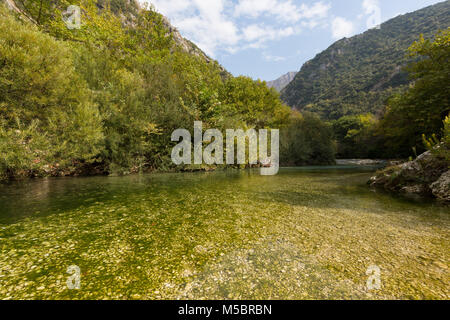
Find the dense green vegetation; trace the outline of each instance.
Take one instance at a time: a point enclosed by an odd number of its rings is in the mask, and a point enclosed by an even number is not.
[[[192,128],[194,120],[202,120],[206,128],[283,128],[290,123],[291,111],[281,103],[278,93],[263,82],[244,77],[233,78],[216,62],[197,52],[198,48],[186,51],[175,41],[165,19],[151,8],[141,9],[132,1],[71,1],[82,8],[82,28],[69,30],[60,16],[69,3],[65,1],[52,2],[33,0],[24,0],[15,3],[21,12],[15,14],[1,6],[0,14],[0,177],[113,173],[119,174],[149,170],[168,170],[175,169],[170,160],[171,148],[170,134],[177,128]],[[333,152],[320,156],[328,162],[333,161]]]
[[[312,165],[334,164],[334,156],[336,151],[336,147],[333,138],[333,132],[331,127],[323,123],[317,115],[306,113],[303,116],[299,115],[292,117],[288,126],[282,130],[280,139],[281,143],[280,150],[282,162],[283,165],[295,166]]]
[[[382,110],[386,100],[394,93],[403,91],[410,82],[407,72],[402,68],[414,59],[407,56],[407,50],[411,44],[419,38],[421,34],[427,39],[431,38],[440,30],[446,29],[450,24],[450,0],[417,11],[397,17],[382,24],[380,29],[373,29],[348,39],[342,39],[304,65],[293,81],[282,91],[282,99],[289,105],[301,111],[305,110],[319,114],[324,119],[336,120],[344,116],[372,113],[378,115]]]
[[[438,33],[433,41],[426,40],[422,37],[409,48],[410,54],[413,58],[420,58],[415,62],[409,65],[408,69],[414,84],[403,94],[396,95],[390,99],[384,116],[381,121],[379,133],[384,137],[387,155],[396,154],[407,155],[413,148],[419,152],[424,151],[423,136],[435,136],[438,140],[445,136],[443,122],[450,111],[450,28],[445,31]]]
[[[163,17],[151,8],[142,9],[133,1],[101,1],[85,0],[73,2],[82,8],[82,28],[69,30],[60,16],[69,3],[65,1],[51,2],[32,0],[16,1],[19,12],[0,7],[0,177],[94,174],[121,174],[156,170],[199,169],[195,167],[175,167],[169,158],[173,144],[169,137],[176,128],[192,128],[194,120],[202,120],[205,128],[281,129],[281,165],[332,164],[336,153],[339,158],[390,158],[411,156],[435,145],[445,136],[443,122],[449,111],[449,59],[448,30],[431,39],[430,33],[447,21],[448,15],[441,14],[439,8],[448,6],[448,2],[391,20],[382,26],[381,30],[371,30],[361,36],[340,41],[305,66],[292,85],[307,79],[313,92],[302,86],[302,99],[317,99],[326,93],[338,99],[323,109],[317,108],[322,102],[308,104],[301,114],[292,111],[282,103],[277,92],[267,88],[266,83],[245,77],[232,77],[215,61],[210,59],[188,40],[173,37],[172,28]],[[410,66],[379,86],[369,83],[394,68],[407,61],[411,61]],[[420,29],[426,34],[411,46],[409,56],[403,48]],[[351,103],[345,87],[370,100]],[[404,32],[405,25],[414,25],[413,32]],[[378,103],[381,96],[386,103],[383,110]],[[408,75],[414,82],[408,90]],[[388,57],[395,48],[395,57]],[[330,122],[325,124],[318,116]]]
[[[376,130],[378,123],[377,119],[371,114],[362,114],[364,115],[346,116],[332,122],[332,126],[335,138],[337,142],[337,157],[342,159],[355,158],[363,159],[366,158],[378,158],[380,151],[381,138],[376,135]]]
[[[427,148],[432,149],[443,140],[444,143],[440,149],[440,153],[445,157],[450,145],[447,138],[449,129],[447,116],[450,111],[450,63],[450,29],[437,33],[434,40],[426,40],[422,37],[409,48],[409,55],[415,59],[406,69],[414,83],[404,92],[392,96],[387,102],[380,119],[371,114],[352,116],[346,116],[332,122],[335,136],[338,142],[338,157],[347,158],[351,157],[364,158],[406,158],[419,155]]]
[[[450,63],[449,29],[450,21],[450,0],[442,3],[393,19],[383,24],[380,30],[374,29],[352,38],[339,41],[305,65],[295,79],[282,93],[282,98],[289,104],[304,112],[311,112],[330,122],[337,145],[337,158],[406,158],[420,154],[427,148],[432,149],[445,135],[443,122],[450,111],[449,97],[450,91]],[[449,152],[444,143],[441,153]]]

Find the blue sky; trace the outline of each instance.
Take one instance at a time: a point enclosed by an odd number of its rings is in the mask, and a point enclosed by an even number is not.
[[[195,43],[210,56],[216,59],[229,71],[235,75],[246,75],[256,79],[273,80],[290,71],[298,71],[303,64],[341,38],[350,36],[363,32],[367,29],[398,15],[417,10],[443,0],[140,0],[152,3],[158,11],[166,16],[182,35]]]

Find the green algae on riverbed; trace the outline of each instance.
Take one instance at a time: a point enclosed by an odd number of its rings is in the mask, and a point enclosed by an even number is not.
[[[240,171],[188,174],[161,174],[144,176],[47,179],[0,186],[0,299],[7,299],[336,299],[449,299],[449,252],[450,209],[435,203],[414,203],[368,189],[365,185],[370,173],[354,170],[311,169],[284,169],[275,177],[262,177],[255,171]],[[366,270],[374,264],[380,268],[381,290],[368,290]],[[69,276],[67,268],[73,265],[79,266],[81,273],[81,289],[69,290],[66,283]]]

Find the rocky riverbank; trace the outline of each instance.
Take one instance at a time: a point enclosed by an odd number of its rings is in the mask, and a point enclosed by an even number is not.
[[[388,161],[386,160],[382,160],[364,159],[337,159],[336,162],[337,165],[353,165],[370,166],[383,165],[387,165]]]
[[[416,160],[393,166],[388,167],[378,173],[370,179],[369,184],[373,187],[380,187],[391,192],[402,194],[409,196],[432,197],[444,202],[450,203],[450,177],[449,162],[435,155],[431,152],[426,152],[418,157]]]

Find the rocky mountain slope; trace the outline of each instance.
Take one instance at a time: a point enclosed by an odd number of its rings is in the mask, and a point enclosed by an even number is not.
[[[167,17],[161,15],[163,19],[164,24],[171,34],[177,46],[179,47],[188,53],[202,58],[208,63],[215,63],[220,68],[223,73],[223,76],[231,76],[231,74],[215,60],[211,58],[207,55],[195,44],[191,41],[183,37],[180,33],[177,28],[172,25]],[[117,9],[123,12],[129,10],[132,14],[134,10],[140,10],[141,6],[137,0],[112,0],[119,4]],[[130,7],[132,9],[126,9]]]
[[[191,41],[183,37],[176,28],[172,25],[167,17],[161,15],[165,26],[170,33],[176,45],[187,53],[203,58],[208,63],[214,63],[221,70],[223,77],[228,77],[232,75],[215,60],[206,55],[200,48]],[[98,9],[103,10],[106,6],[110,6],[112,12],[113,12],[121,18],[124,24],[129,24],[133,25],[133,21],[136,16],[138,11],[143,9],[137,0],[97,0],[96,2]],[[8,0],[0,0],[0,3],[4,2],[8,8],[15,11],[33,22],[36,20],[33,16],[26,4],[26,1]],[[61,6],[65,8],[64,2],[54,2],[52,6]]]
[[[450,0],[411,13],[399,16],[382,24],[380,29],[372,29],[362,34],[349,38],[345,38],[338,41],[304,65],[294,79],[282,92],[282,99],[289,105],[299,110],[306,110],[320,114],[324,119],[337,119],[343,116],[370,112],[375,113],[381,110],[386,99],[395,91],[406,87],[410,82],[406,71],[402,68],[411,60],[407,57],[408,49],[414,41],[418,40],[421,34],[426,38],[430,38],[440,30],[450,27]]]
[[[191,41],[183,37],[179,32],[170,22],[167,17],[163,16],[163,20],[166,27],[171,33],[175,43],[185,51],[193,55],[201,57],[208,63],[215,62],[222,71],[224,78],[232,75],[222,66],[215,60],[206,55],[200,48]]]
[[[273,88],[280,92],[294,79],[297,73],[298,72],[290,72],[282,76],[275,80],[267,82],[268,87]]]

